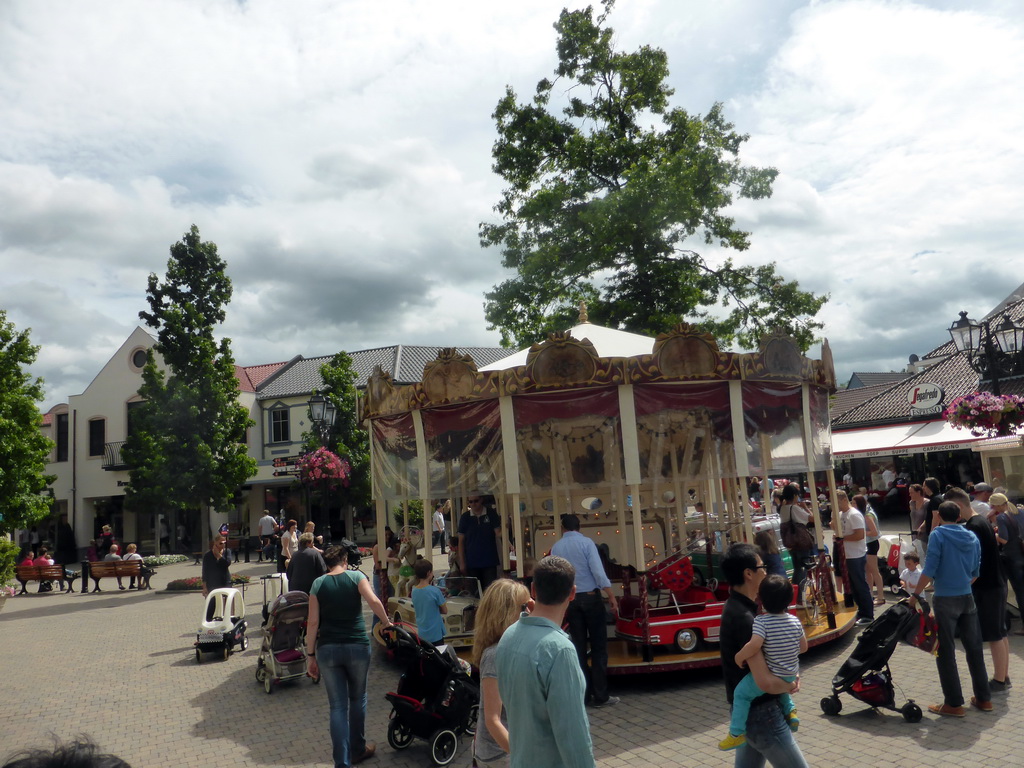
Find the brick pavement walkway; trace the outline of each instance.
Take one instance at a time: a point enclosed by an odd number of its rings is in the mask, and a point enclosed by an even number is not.
[[[262,593],[258,583],[245,596],[251,621],[249,650],[222,661],[209,656],[198,666],[191,647],[203,604],[200,595],[159,592],[169,579],[198,574],[198,566],[182,564],[160,568],[151,592],[106,592],[96,595],[32,595],[9,599],[0,616],[0,643],[6,655],[0,678],[0,757],[25,746],[45,744],[51,733],[65,739],[83,732],[137,768],[232,766],[330,766],[326,692],[305,680],[282,686],[269,697],[255,681]],[[802,723],[798,738],[811,766],[997,766],[1019,764],[1023,740],[1020,716],[1012,714],[1024,689],[1024,637],[1011,636],[1011,675],[1022,687],[997,700],[994,713],[970,712],[962,721],[926,715],[920,724],[908,724],[895,712],[874,712],[844,695],[842,716],[826,719],[817,705],[853,644],[853,631],[844,640],[812,650],[803,658],[803,689],[797,698]],[[622,705],[590,712],[598,765],[607,768],[682,766],[731,766],[733,757],[716,749],[729,720],[719,672],[715,669],[611,679],[612,692],[622,697]],[[399,670],[376,652],[371,670],[368,737],[378,742],[378,754],[364,766],[425,767],[431,764],[423,741],[402,752],[394,752],[385,741],[388,707],[382,695],[396,686]],[[940,699],[933,658],[902,645],[891,660],[900,703],[913,697],[924,707]],[[240,564],[234,570],[255,577],[270,570],[268,565]],[[463,768],[469,764],[468,741],[464,739],[453,765]],[[960,665],[966,691],[970,682],[961,656]]]

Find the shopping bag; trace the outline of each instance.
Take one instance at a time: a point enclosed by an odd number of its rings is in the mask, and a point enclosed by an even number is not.
[[[916,621],[904,637],[906,643],[934,655],[938,654],[938,631],[937,621],[931,613],[928,603],[922,598],[918,598],[921,608]]]

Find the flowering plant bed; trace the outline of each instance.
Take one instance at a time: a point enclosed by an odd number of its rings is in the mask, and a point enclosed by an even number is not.
[[[942,414],[952,426],[969,429],[974,436],[1002,437],[1014,435],[1024,422],[1024,398],[1016,395],[997,395],[987,392],[976,392],[956,398]]]
[[[144,565],[151,567],[160,566],[187,561],[191,558],[185,555],[161,555],[157,556],[148,556],[143,558]]]
[[[182,579],[174,580],[168,583],[166,587],[167,591],[202,591],[202,580],[199,576]],[[231,578],[232,586],[245,585],[250,584],[250,577],[243,575],[234,574]]]

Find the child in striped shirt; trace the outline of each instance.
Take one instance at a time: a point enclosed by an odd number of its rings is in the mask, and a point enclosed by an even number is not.
[[[763,653],[768,671],[787,682],[794,682],[799,672],[799,654],[807,650],[808,645],[801,622],[787,610],[793,598],[793,584],[783,576],[769,575],[762,582],[759,589],[759,597],[766,613],[754,617],[752,638],[735,656],[736,664],[741,667],[746,666],[748,660],[759,651]],[[734,691],[729,734],[719,745],[720,750],[733,750],[745,743],[746,722],[751,703],[765,693],[757,685],[749,672],[740,682]],[[787,694],[779,694],[779,704],[792,731],[798,730],[799,722],[791,696]]]

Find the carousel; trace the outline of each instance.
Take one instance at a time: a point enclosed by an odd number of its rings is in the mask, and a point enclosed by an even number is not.
[[[582,532],[597,543],[614,586],[621,591],[613,638],[609,643],[609,672],[644,672],[718,664],[718,623],[728,588],[719,580],[718,560],[732,541],[753,541],[756,531],[779,526],[749,501],[750,478],[806,476],[811,489],[822,479],[834,492],[828,398],[835,389],[835,375],[827,340],[820,361],[805,357],[791,338],[778,334],[764,338],[757,353],[722,352],[714,338],[684,324],[653,338],[590,324],[582,307],[580,322],[572,328],[481,369],[467,356],[445,348],[425,367],[421,382],[397,387],[378,367],[370,378],[363,402],[363,419],[370,432],[373,491],[381,540],[385,524],[417,498],[428,512],[437,500],[452,499],[454,532],[468,495],[487,495],[501,518],[503,571],[522,579],[560,536],[559,515],[570,512],[581,517]],[[854,611],[837,605],[828,557],[822,554],[815,569],[815,604],[800,606],[811,645],[838,637],[853,625]],[[813,519],[820,520],[816,494],[811,494]],[[823,547],[821,524],[814,528],[819,550]]]

